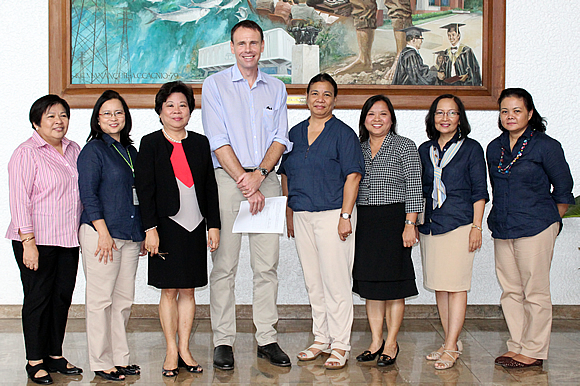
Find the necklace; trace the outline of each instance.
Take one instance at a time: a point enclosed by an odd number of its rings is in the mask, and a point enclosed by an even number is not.
[[[503,164],[504,156],[505,152],[505,148],[503,146],[502,149],[501,154],[498,166],[498,172],[502,174],[509,174],[511,168],[516,161],[522,156],[525,149],[529,141],[533,136],[535,130],[531,130],[530,138],[526,138],[523,142],[523,143],[515,158],[504,168],[502,168]]]
[[[171,141],[172,142],[177,143],[181,143],[184,139],[188,138],[188,133],[186,130],[185,133],[186,133],[184,138],[181,140],[176,140],[171,137],[165,130],[163,127],[162,130],[167,139]]]

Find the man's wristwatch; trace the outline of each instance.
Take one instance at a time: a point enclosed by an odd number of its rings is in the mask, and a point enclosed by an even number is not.
[[[341,218],[345,219],[349,219],[351,218],[351,214],[344,212],[346,213],[342,213],[340,214]]]
[[[411,221],[407,219],[403,222],[407,225],[411,225],[415,226],[416,224],[416,223]]]
[[[267,177],[269,173],[269,170],[264,168],[258,167],[257,166],[256,170],[259,170],[262,176]]]

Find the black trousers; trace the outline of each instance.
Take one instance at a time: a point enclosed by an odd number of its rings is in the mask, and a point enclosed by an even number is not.
[[[62,356],[62,348],[69,310],[75,285],[79,258],[79,247],[68,248],[55,246],[37,246],[39,253],[39,268],[35,271],[27,268],[23,262],[23,247],[20,241],[12,241],[15,256],[20,272],[24,295],[24,300],[22,310],[22,323],[25,342],[27,360],[35,360],[46,359],[49,355],[56,356]]]

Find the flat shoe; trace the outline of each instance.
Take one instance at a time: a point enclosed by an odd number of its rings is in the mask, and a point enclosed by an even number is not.
[[[375,360],[376,357],[381,355],[384,349],[385,341],[384,339],[381,346],[375,353],[371,353],[369,350],[365,350],[363,353],[356,357],[357,362],[367,362]]]
[[[505,368],[523,368],[528,367],[541,366],[543,365],[543,361],[542,359],[538,359],[533,362],[529,364],[524,363],[516,360],[512,358],[509,358],[509,360],[507,360],[500,365],[504,367]]]
[[[314,360],[324,353],[329,355],[331,352],[329,344],[320,344],[314,343],[304,350],[298,353],[297,358],[301,361],[310,361]],[[311,348],[319,350],[318,352],[314,353],[310,350]]]
[[[124,374],[117,370],[118,371],[113,371],[109,373],[107,373],[104,371],[95,371],[95,374],[105,379],[105,380],[116,381],[124,381],[125,379]]]
[[[57,372],[66,375],[77,375],[82,373],[83,371],[82,369],[75,366],[69,368],[68,366],[69,362],[63,357],[56,359],[50,357],[45,361],[49,372]]]
[[[436,361],[434,365],[435,369],[439,370],[443,370],[451,368],[454,366],[459,356],[462,352],[461,351],[449,350],[444,350],[442,355],[440,359]],[[446,355],[452,359],[451,361],[443,359],[445,354]],[[459,354],[457,358],[453,357],[452,353],[454,353]]]
[[[397,350],[395,355],[392,359],[389,355],[383,354],[381,355],[377,361],[377,366],[384,367],[384,366],[388,366],[394,364],[397,358],[400,351],[400,349],[398,343],[397,344]]]
[[[194,373],[201,373],[203,372],[203,368],[198,364],[199,365],[189,365],[182,359],[180,355],[178,357],[178,367],[183,368],[185,368],[187,372]]]
[[[44,367],[44,363],[40,363],[33,366],[27,363],[25,368],[29,378],[32,382],[43,385],[48,385],[53,383],[52,377],[48,374],[44,376],[40,377],[34,377],[39,371],[44,370],[48,372]]]
[[[120,372],[126,375],[139,375],[140,373],[140,368],[139,366],[134,364],[135,365],[119,366],[115,366],[116,369]]]
[[[344,368],[349,357],[349,351],[345,352],[344,356],[339,353],[335,350],[331,350],[331,357],[329,357],[326,361],[324,365],[325,368],[329,370],[338,370]],[[333,358],[332,356],[333,355],[337,358]],[[333,365],[336,363],[338,365]]]

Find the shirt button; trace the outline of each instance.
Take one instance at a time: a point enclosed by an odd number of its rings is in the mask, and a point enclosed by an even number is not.
[[[133,214],[132,216],[131,214],[131,218],[134,218]]]

